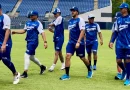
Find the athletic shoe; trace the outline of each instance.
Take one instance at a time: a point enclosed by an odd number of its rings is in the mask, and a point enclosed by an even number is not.
[[[126,76],[126,72],[124,71],[123,71],[121,76],[121,80],[124,80]]]
[[[96,65],[93,65],[93,70],[96,70],[97,69]]]
[[[54,70],[55,66],[53,64],[49,69],[50,73],[51,72]]]
[[[130,86],[130,80],[126,79],[124,83],[125,86]]]
[[[27,72],[24,71],[22,75],[21,74],[21,78],[28,78],[28,76]]]
[[[91,71],[93,67],[92,68],[92,64],[90,67]]]
[[[20,73],[18,71],[18,74],[14,76],[13,84],[18,84],[20,80]]]
[[[121,73],[117,73],[117,76],[115,76],[115,80],[120,80],[121,78]]]
[[[93,74],[93,72],[92,71],[88,71],[87,79],[88,78],[92,78]]]
[[[63,63],[61,67],[61,70],[64,70],[65,68],[65,64]]]
[[[41,69],[40,74],[43,74],[47,68],[46,66],[42,65],[41,64],[40,69]]]
[[[70,78],[71,77],[66,74],[65,74],[59,78],[61,79],[59,80],[69,80]]]

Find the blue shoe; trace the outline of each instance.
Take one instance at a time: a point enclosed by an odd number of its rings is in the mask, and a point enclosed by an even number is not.
[[[124,71],[123,71],[120,79],[123,80],[124,80],[126,76],[126,72]]]
[[[121,79],[122,74],[121,73],[117,73],[117,76],[115,76],[115,80],[117,80]]]
[[[96,65],[93,65],[93,70],[96,70],[97,69]]]
[[[71,77],[66,74],[65,74],[59,78],[61,79],[59,80],[69,80],[70,78]]]
[[[124,83],[125,86],[129,86],[130,84],[130,80],[126,79],[126,81]]]
[[[88,71],[87,79],[88,78],[92,78],[93,74],[93,72],[92,71]]]

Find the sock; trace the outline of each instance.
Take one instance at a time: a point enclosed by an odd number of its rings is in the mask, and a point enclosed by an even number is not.
[[[30,55],[29,55],[26,53],[25,52],[24,59],[24,70],[28,70],[30,63]]]
[[[91,67],[91,61],[89,61],[90,65]]]
[[[2,59],[3,62],[12,72],[14,75],[16,72],[16,70],[13,63],[11,61],[7,59]]]
[[[41,65],[40,61],[36,58],[35,59],[34,55],[31,55],[30,58],[31,62],[32,61],[39,66],[41,66]]]
[[[91,71],[90,65],[91,67],[90,63],[89,65],[86,65],[86,66],[89,72],[90,71]]]
[[[69,76],[69,71],[70,67],[65,67],[66,74]]]
[[[118,64],[123,71],[126,72],[126,70],[123,63],[121,62],[122,63],[118,63]]]
[[[97,64],[97,60],[94,60],[94,65],[96,65]]]
[[[130,79],[130,62],[129,62],[127,63],[126,64],[126,71],[127,75],[126,79]]]
[[[53,64],[51,65],[55,67],[56,65],[57,64]]]

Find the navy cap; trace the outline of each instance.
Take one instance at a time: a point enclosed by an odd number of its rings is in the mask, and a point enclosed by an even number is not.
[[[121,17],[122,16],[121,12],[116,12],[115,17],[116,18]]]
[[[78,8],[75,6],[73,6],[70,10],[70,11],[74,11],[72,10],[79,12]]]
[[[27,17],[30,18],[30,16],[37,16],[38,17],[39,16],[37,11],[30,11],[29,13],[28,11]]]
[[[53,14],[61,13],[61,12],[59,8],[55,8],[53,12]]]
[[[119,7],[120,9],[125,8],[129,9],[129,4],[125,3],[122,3]]]
[[[2,7],[0,3],[0,5],[0,10]]]

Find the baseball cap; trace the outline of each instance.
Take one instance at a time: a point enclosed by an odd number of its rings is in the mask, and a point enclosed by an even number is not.
[[[125,3],[122,3],[119,7],[120,9],[125,8],[129,9],[127,8],[129,8],[129,4]]]
[[[74,6],[69,10],[72,11],[73,10],[79,12],[78,8],[75,6]]]
[[[61,12],[59,8],[55,8],[53,12],[53,14],[61,13]]]
[[[88,19],[94,18],[96,17],[92,14],[89,14],[88,17]]]

